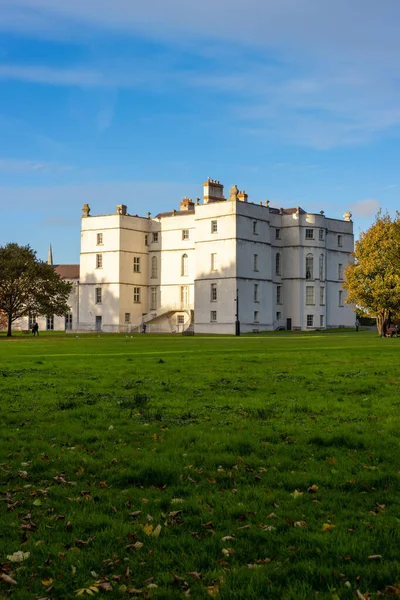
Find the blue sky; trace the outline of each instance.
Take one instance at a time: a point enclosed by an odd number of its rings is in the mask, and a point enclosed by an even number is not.
[[[79,262],[81,206],[88,201],[94,215],[114,212],[116,204],[126,203],[131,214],[177,209],[181,198],[202,196],[202,183],[208,176],[247,191],[251,201],[271,200],[271,206],[301,206],[306,210],[340,218],[347,209],[352,211],[356,232],[369,226],[380,207],[393,213],[398,208],[400,139],[400,37],[398,33],[400,10],[399,0],[335,0],[204,0],[200,3],[183,0],[0,0],[0,202],[1,216],[0,245],[12,241],[33,246],[44,259],[51,240],[56,262]]]

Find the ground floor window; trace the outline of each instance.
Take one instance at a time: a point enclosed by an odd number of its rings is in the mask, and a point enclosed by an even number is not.
[[[277,312],[276,315],[276,320],[279,320],[277,321],[281,320],[281,312]]]
[[[102,316],[96,316],[95,320],[96,330],[99,331],[102,329]]]
[[[128,324],[131,322],[131,313],[125,313],[125,323]]]
[[[54,316],[52,315],[46,317],[46,330],[54,330]]]
[[[151,304],[150,309],[152,310],[156,310],[157,308],[157,288],[155,287],[151,287]]]
[[[320,326],[323,327],[324,327],[324,315],[320,315]]]
[[[72,313],[67,313],[65,316],[65,330],[72,330],[73,321],[73,317]]]
[[[210,322],[216,322],[217,320],[217,311],[211,311],[210,314]]]
[[[313,327],[314,325],[314,315],[307,315],[307,327]]]
[[[254,311],[254,323],[258,323],[259,321],[259,311]]]
[[[28,321],[28,328],[31,329],[36,322],[36,316],[30,315],[29,314]]]

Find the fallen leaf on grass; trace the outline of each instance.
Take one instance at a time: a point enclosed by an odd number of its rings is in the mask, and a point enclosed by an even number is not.
[[[7,555],[7,558],[9,561],[18,563],[22,562],[28,558],[29,558],[30,554],[30,552],[26,552],[18,551],[11,555]]]
[[[42,585],[46,587],[50,586],[53,582],[53,579],[51,578],[47,578],[49,579],[44,579],[41,581]]]
[[[326,523],[322,525],[322,531],[328,532],[333,530],[336,526],[332,524]]]
[[[85,594],[85,593],[89,595],[94,595],[94,593],[99,593],[99,590],[97,586],[91,586],[87,588],[83,588],[76,590],[76,594],[77,596],[81,596]]]
[[[294,522],[294,527],[303,527],[307,526],[307,522],[303,520],[299,521]]]
[[[368,559],[371,560],[381,559],[382,557],[382,555],[375,554],[377,555],[372,555],[368,556]]]
[[[200,580],[202,577],[202,573],[196,572],[189,572],[188,575],[194,579],[196,580]]]
[[[369,596],[365,596],[358,590],[356,590],[357,598],[360,600],[369,600],[370,596],[368,595]]]
[[[296,499],[302,496],[303,494],[304,493],[297,489],[295,489],[293,493],[290,494],[292,497]]]
[[[319,489],[320,488],[316,485],[314,484],[308,488],[307,491],[310,493],[316,493]]]
[[[1,573],[0,575],[0,579],[9,584],[16,585],[17,585],[17,582],[9,576],[4,573]]]
[[[227,535],[222,538],[222,541],[228,541],[236,539],[235,536]]]
[[[271,513],[266,517],[269,519],[278,519],[279,517],[273,512]]]
[[[229,556],[235,553],[235,550],[232,548],[224,548],[223,547],[222,552],[224,555],[225,556]]]

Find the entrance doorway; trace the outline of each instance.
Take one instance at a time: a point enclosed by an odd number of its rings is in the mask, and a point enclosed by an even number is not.
[[[287,318],[286,329],[289,331],[293,330],[292,329],[292,320],[291,318]]]
[[[101,331],[102,327],[102,317],[100,316],[96,316],[96,320],[95,322],[97,331]]]

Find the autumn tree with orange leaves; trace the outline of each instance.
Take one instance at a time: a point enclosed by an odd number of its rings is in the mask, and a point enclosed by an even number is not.
[[[345,270],[345,282],[343,286],[348,292],[346,302],[355,305],[370,316],[375,317],[379,335],[384,335],[386,327],[394,316],[400,315],[400,213],[397,213],[393,221],[389,215],[379,212],[373,225],[365,232],[361,233],[359,240],[355,243],[354,260]]]

